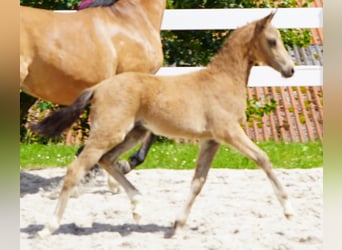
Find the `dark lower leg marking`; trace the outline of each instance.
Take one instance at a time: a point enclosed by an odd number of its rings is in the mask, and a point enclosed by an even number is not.
[[[146,139],[143,144],[138,151],[131,155],[129,159],[130,159],[129,163],[131,170],[135,168],[137,166],[143,163],[152,144],[153,144],[155,137],[155,135],[151,133]]]

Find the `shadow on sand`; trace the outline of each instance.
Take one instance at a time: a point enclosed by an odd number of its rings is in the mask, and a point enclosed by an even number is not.
[[[21,171],[20,174],[20,197],[22,197],[26,195],[27,194],[33,194],[38,193],[40,189],[43,189],[44,191],[48,191],[55,187],[57,187],[63,179],[64,177],[64,173],[60,176],[49,178],[45,178],[38,175],[36,175],[32,174],[32,170],[30,173],[25,171]]]
[[[62,224],[58,230],[53,235],[64,234],[68,234],[85,236],[103,232],[114,232],[119,233],[122,237],[130,235],[132,233],[157,233],[159,232],[164,233],[164,237],[167,238],[173,234],[173,226],[162,226],[155,224],[137,225],[139,224],[130,224],[114,225],[99,223],[93,223],[91,227],[80,227],[73,223],[68,224]],[[30,238],[34,238],[38,232],[42,230],[45,227],[42,225],[32,225],[32,224],[27,227],[20,229],[20,232],[28,234]]]

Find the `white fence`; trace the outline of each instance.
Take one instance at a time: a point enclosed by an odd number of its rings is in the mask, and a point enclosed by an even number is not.
[[[163,30],[211,30],[234,29],[247,23],[263,17],[276,9],[254,8],[252,9],[191,9],[165,10],[161,28]],[[248,86],[252,87],[271,86],[319,86],[323,85],[323,66],[306,65],[304,66],[296,66],[294,76],[290,78],[282,78],[279,73],[269,67],[261,66],[257,66],[253,67],[249,79]],[[323,28],[323,8],[278,8],[275,16],[271,23],[278,28]],[[157,74],[160,75],[174,75],[198,70],[202,67],[162,67]],[[71,13],[76,11],[58,11],[56,12]]]

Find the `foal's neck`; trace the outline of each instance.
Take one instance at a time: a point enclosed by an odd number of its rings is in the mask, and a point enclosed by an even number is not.
[[[251,55],[251,40],[253,39],[254,31],[254,26],[250,25],[234,31],[227,40],[225,40],[221,48],[217,54],[213,57],[209,65],[208,64],[208,69],[214,73],[218,74],[225,74],[234,79],[234,83],[239,84],[243,84],[245,87],[247,84],[250,71],[254,63],[254,59]]]

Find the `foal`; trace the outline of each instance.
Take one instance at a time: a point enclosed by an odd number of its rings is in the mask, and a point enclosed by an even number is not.
[[[97,162],[122,185],[131,201],[133,209],[133,217],[138,221],[140,217],[140,193],[116,167],[112,167],[120,155],[135,145],[147,135],[148,131],[165,136],[183,138],[196,138],[201,140],[199,154],[189,196],[184,207],[174,223],[174,229],[185,224],[193,203],[205,183],[210,166],[215,155],[222,143],[230,145],[252,160],[263,169],[274,188],[276,196],[284,209],[284,214],[288,219],[292,214],[292,209],[284,189],[272,170],[271,162],[265,153],[247,137],[240,125],[245,121],[246,97],[246,86],[251,68],[255,62],[263,62],[278,71],[285,77],[291,77],[294,72],[294,65],[283,45],[279,32],[270,23],[274,15],[272,13],[264,18],[244,26],[234,31],[210,63],[207,68],[200,71],[177,76],[160,77],[149,74],[139,73],[124,73],[106,80],[95,86],[84,91],[72,105],[56,112],[44,119],[41,123],[32,125],[32,130],[42,135],[52,136],[60,133],[74,122],[82,111],[90,101],[92,106],[91,113],[92,125],[90,135],[84,150],[68,169],[55,213],[40,235],[45,235],[58,229],[71,190],[87,170]]]

